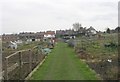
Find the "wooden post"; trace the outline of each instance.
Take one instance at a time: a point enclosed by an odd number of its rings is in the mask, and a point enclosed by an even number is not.
[[[38,47],[37,52],[37,65],[40,61],[40,51]]]
[[[35,55],[34,53],[35,57],[34,55],[35,59],[35,64],[37,64],[37,59],[38,61],[37,57],[38,59],[37,54],[37,50],[35,48]]]
[[[39,62],[41,62],[42,50],[41,48],[39,58]]]
[[[19,80],[22,80],[22,55],[20,51],[19,53],[19,68],[20,66],[19,75]]]
[[[5,71],[4,72],[5,80],[8,80],[8,69],[7,71],[8,65],[8,58],[5,58]]]
[[[36,57],[36,64],[40,63],[39,62],[39,51],[37,47],[36,54],[35,53]]]
[[[29,70],[31,73],[32,69],[32,53],[30,49],[29,51]]]

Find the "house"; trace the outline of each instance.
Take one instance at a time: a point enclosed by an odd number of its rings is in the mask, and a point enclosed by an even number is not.
[[[35,38],[35,33],[31,32],[22,32],[24,33],[19,33],[19,36],[20,40],[27,41],[32,41],[33,40],[34,42]]]
[[[78,31],[76,31],[77,35],[85,35],[86,33],[86,27],[80,27]]]
[[[120,33],[120,27],[116,27],[118,28],[115,28],[115,32],[118,33]]]
[[[55,31],[48,31],[44,33],[44,39],[51,38],[55,38]]]
[[[36,34],[35,32],[35,37],[36,41],[38,41],[43,40],[45,32],[37,32]]]
[[[30,32],[24,32],[19,34],[19,38],[24,41],[29,41],[27,42],[35,41],[39,41],[43,39],[44,37],[45,32],[36,32],[38,33]]]
[[[2,37],[2,41],[7,42],[13,41],[17,41],[19,38],[17,34],[3,34]]]
[[[88,36],[93,36],[97,34],[97,32],[92,26],[85,31],[87,31],[86,34]]]

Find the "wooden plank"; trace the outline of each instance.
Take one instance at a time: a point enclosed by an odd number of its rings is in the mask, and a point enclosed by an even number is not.
[[[16,63],[15,64],[8,68],[7,67],[8,73],[12,71],[18,67],[19,65],[20,64]]]
[[[7,59],[19,53],[17,52],[16,52],[4,58],[8,58]]]
[[[26,49],[28,50],[21,50],[14,53],[6,57],[7,58],[9,58],[17,54],[19,54],[19,52],[22,52],[30,50],[31,49]]]
[[[31,50],[32,49],[28,49],[24,50],[21,50],[14,53],[6,57],[7,58],[9,58],[17,54],[19,54],[19,52],[22,52]],[[34,46],[33,49],[38,47],[36,46]]]

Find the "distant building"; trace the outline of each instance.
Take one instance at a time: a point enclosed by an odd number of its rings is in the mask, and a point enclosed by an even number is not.
[[[35,39],[35,33],[29,32],[24,32],[19,34],[19,38],[24,41],[30,40],[31,38],[31,40],[34,39]]]
[[[115,28],[115,32],[118,33],[120,33],[120,27],[116,27],[118,28]]]
[[[38,41],[42,40],[44,37],[45,32],[38,32],[36,33],[35,34],[35,39]]]
[[[47,38],[55,38],[55,31],[47,31],[48,32],[45,32],[44,36],[45,40]]]
[[[45,32],[39,32],[35,33],[31,32],[22,32],[24,33],[20,33],[19,36],[20,39],[26,41],[39,41],[43,39],[44,37]]]
[[[65,34],[65,30],[56,30],[56,37],[61,37]]]
[[[3,34],[2,37],[2,41],[7,42],[13,41],[17,41],[19,38],[17,34]]]
[[[87,33],[86,28],[87,27],[83,28],[85,27],[80,27],[78,31],[76,32],[78,36],[79,35],[82,36],[86,34]]]
[[[97,32],[92,26],[85,31],[87,31],[86,35],[90,36],[98,34],[97,33]]]
[[[76,34],[76,31],[70,29],[68,30],[57,30],[56,32],[56,36],[58,37],[62,37],[60,38],[66,39],[75,38]]]

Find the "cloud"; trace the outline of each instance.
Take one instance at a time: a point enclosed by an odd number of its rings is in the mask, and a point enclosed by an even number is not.
[[[2,5],[2,20],[0,20],[2,24],[2,32],[5,33],[10,33],[24,31],[37,31],[52,30],[72,28],[72,24],[76,22],[79,22],[83,24],[83,26],[88,26],[93,25],[96,29],[101,30],[105,29],[107,26],[113,28],[113,27],[116,28],[117,24],[118,12],[117,9],[117,0],[90,0],[92,1],[86,0],[3,0],[0,5]],[[101,27],[103,28],[100,28]]]

